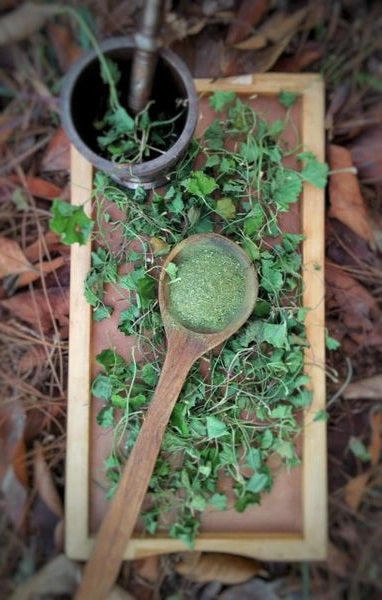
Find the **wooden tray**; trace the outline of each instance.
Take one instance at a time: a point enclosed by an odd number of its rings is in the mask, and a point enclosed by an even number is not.
[[[324,422],[313,422],[314,413],[325,408],[325,368],[324,277],[324,192],[306,183],[294,216],[306,238],[302,245],[304,294],[303,305],[312,309],[307,313],[306,330],[310,345],[305,354],[305,372],[310,375],[313,400],[311,407],[304,412],[301,444],[302,466],[278,475],[271,493],[263,496],[261,506],[250,508],[242,514],[231,511],[207,514],[202,523],[202,532],[196,540],[196,550],[236,553],[266,560],[312,560],[325,558],[327,539],[326,427]],[[99,466],[106,444],[94,423],[95,408],[90,393],[94,356],[98,351],[97,331],[93,332],[90,307],[83,295],[84,281],[90,266],[91,246],[89,242],[86,246],[72,245],[71,256],[70,339],[68,401],[68,434],[66,482],[66,552],[73,559],[85,560],[89,557],[99,523],[106,508],[103,491],[99,483]],[[251,75],[213,82],[206,80],[196,81],[198,91],[207,93],[217,90],[232,90],[257,102],[272,119],[283,115],[277,98],[281,90],[299,93],[293,116],[304,148],[313,152],[319,160],[324,160],[323,112],[324,108],[324,91],[321,77],[309,74],[289,75],[272,73],[263,75]],[[90,214],[93,168],[72,146],[71,163],[72,204],[84,204]],[[159,553],[166,553],[187,550],[182,542],[162,535],[145,536],[137,532],[125,552],[126,559]]]

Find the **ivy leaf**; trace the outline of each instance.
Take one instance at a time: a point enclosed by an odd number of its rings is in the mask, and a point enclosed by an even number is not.
[[[217,200],[216,207],[216,211],[219,215],[228,220],[234,219],[236,215],[236,208],[233,202],[230,198],[227,197]]]
[[[298,94],[294,92],[290,92],[284,91],[282,90],[279,95],[279,100],[282,105],[286,108],[289,108],[294,105],[298,97]]]
[[[273,196],[274,200],[279,206],[280,210],[285,211],[289,210],[289,205],[297,201],[302,190],[302,186],[301,177],[299,173],[290,169],[285,168],[278,172],[275,179],[275,186],[273,190]]]
[[[185,180],[182,184],[186,189],[189,193],[201,198],[204,198],[209,195],[218,188],[216,181],[211,177],[207,175],[202,171],[194,171],[189,178]]]
[[[92,385],[92,394],[96,397],[102,400],[107,401],[111,399],[112,394],[113,390],[113,386],[111,381],[109,377],[103,374],[98,374],[94,381]]]
[[[210,156],[209,156],[204,166],[206,167],[204,168],[210,168],[216,166],[220,163],[220,159],[218,155],[214,154]]]
[[[141,370],[141,374],[140,375],[144,382],[150,386],[154,386],[156,383],[158,379],[158,375],[152,363],[146,363]]]
[[[276,452],[283,458],[285,458],[289,460],[293,460],[295,457],[295,449],[293,443],[288,441],[281,440],[277,440],[273,447]]]
[[[246,490],[253,493],[258,493],[266,489],[269,483],[269,476],[263,473],[255,473],[249,480],[246,485]]]
[[[97,424],[105,428],[113,427],[114,423],[114,407],[112,406],[108,406],[101,409],[96,418]]]
[[[224,422],[217,418],[213,416],[208,416],[206,419],[208,439],[215,439],[219,437],[223,436],[229,432]]]
[[[67,245],[77,242],[82,245],[86,243],[94,225],[94,221],[86,215],[82,206],[75,206],[62,201],[56,198],[52,205],[52,209],[53,217],[50,221],[50,229],[59,234],[62,242]]]
[[[235,97],[235,92],[231,91],[221,91],[216,91],[210,96],[209,101],[211,106],[216,112],[220,112],[224,109],[226,105],[234,101]]]
[[[363,462],[367,462],[370,461],[370,454],[361,440],[353,436],[351,436],[349,442],[349,447],[352,453]]]
[[[245,458],[245,462],[251,469],[256,470],[260,468],[261,464],[261,453],[259,449],[251,447],[249,449]]]
[[[301,171],[301,176],[304,180],[321,189],[326,188],[327,180],[329,169],[327,164],[319,162],[312,152],[304,152],[297,155],[297,158],[302,161],[305,161],[305,165]]]
[[[168,275],[170,279],[170,281],[175,281],[173,280],[177,279],[178,267],[175,263],[171,262],[169,262],[165,269],[165,270]]]
[[[117,109],[108,115],[107,121],[114,129],[116,134],[122,135],[133,131],[135,127],[135,122],[133,118],[129,115],[125,108],[119,105]]]
[[[110,317],[113,311],[113,307],[102,305],[96,308],[93,313],[93,320],[96,321],[100,321],[106,318]]]
[[[325,339],[326,343],[326,347],[329,351],[330,350],[336,351],[341,345],[341,343],[336,339],[332,337],[327,333],[326,334]]]
[[[314,416],[313,421],[317,422],[322,421],[327,422],[329,417],[329,416],[326,410],[322,409],[316,412]]]
[[[239,497],[234,506],[237,512],[244,512],[248,506],[255,504],[259,504],[260,500],[260,496],[259,495],[249,491],[248,491],[242,496]]]
[[[209,498],[208,503],[213,505],[217,510],[219,510],[223,511],[227,509],[227,496],[223,493],[215,493]]]
[[[265,290],[269,292],[274,293],[278,291],[282,288],[283,284],[283,275],[281,271],[276,269],[272,260],[264,259],[261,262],[262,276],[261,281],[261,285]]]
[[[280,119],[276,119],[269,124],[268,129],[268,135],[273,138],[278,138],[284,130],[286,125],[285,121]]]
[[[126,363],[123,357],[117,353],[114,349],[109,348],[104,350],[96,356],[97,363],[104,367],[107,372],[111,371],[119,367],[125,367]]]

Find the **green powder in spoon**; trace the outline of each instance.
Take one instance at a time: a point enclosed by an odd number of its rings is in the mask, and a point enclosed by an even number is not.
[[[246,290],[246,278],[245,267],[237,258],[218,248],[210,247],[194,247],[191,252],[181,256],[177,264],[178,269],[176,279],[170,285],[170,300],[171,312],[182,325],[190,329],[212,332],[224,329],[236,316],[238,312],[242,308]]]

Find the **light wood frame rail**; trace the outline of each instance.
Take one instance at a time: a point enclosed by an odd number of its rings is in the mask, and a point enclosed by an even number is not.
[[[314,413],[325,408],[325,329],[324,294],[324,191],[305,183],[301,199],[302,229],[306,237],[303,243],[303,278],[304,284],[303,305],[312,309],[307,313],[306,330],[310,346],[305,352],[305,369],[311,378],[312,404],[303,414],[303,531],[301,535],[282,533],[207,533],[199,535],[196,542],[196,550],[234,553],[256,557],[265,560],[319,560],[325,558],[327,543],[327,499],[326,422],[313,422]],[[84,298],[83,289],[84,280],[90,267],[91,247],[89,242],[86,246],[73,245],[71,251],[70,307],[70,337],[67,436],[66,490],[66,552],[72,559],[85,560],[89,557],[94,540],[89,534],[89,480],[91,353],[91,308]],[[216,90],[232,90],[239,94],[278,95],[281,90],[298,93],[302,99],[301,137],[303,146],[314,153],[319,160],[324,160],[324,89],[322,79],[316,74],[283,74],[271,73],[239,77],[219,81],[196,80],[198,92],[212,92]],[[71,151],[71,200],[73,204],[83,205],[90,214],[93,168],[72,146]],[[187,548],[181,542],[162,535],[132,538],[125,555],[126,559],[155,554],[183,551]]]

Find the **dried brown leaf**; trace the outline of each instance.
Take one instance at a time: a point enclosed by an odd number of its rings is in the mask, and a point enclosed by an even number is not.
[[[330,145],[328,154],[330,167],[333,172],[330,177],[329,187],[330,203],[330,207],[329,216],[336,218],[346,225],[361,237],[367,240],[371,245],[375,245],[375,240],[373,230],[370,223],[357,178],[355,174],[350,172],[339,172],[342,170],[351,169],[353,166],[351,154],[347,149],[336,145]]]
[[[159,555],[151,556],[134,562],[136,572],[144,579],[152,583],[158,580],[159,576]]]
[[[307,13],[309,7],[305,7],[291,14],[289,14],[279,11],[270,16],[269,18],[259,30],[256,34],[238,44],[234,44],[236,49],[245,50],[251,50],[263,48],[269,43],[277,44],[285,38],[289,39],[298,31],[299,27]]]
[[[40,29],[44,25],[47,20],[62,11],[62,7],[55,5],[43,5],[30,2],[26,2],[0,19],[0,46],[13,43],[27,38]]]
[[[363,379],[357,381],[353,383],[349,384],[342,394],[345,399],[382,399],[382,374],[378,374],[373,376]]]
[[[355,511],[357,511],[360,505],[370,477],[371,472],[369,470],[349,480],[345,488],[345,501],[348,506]]]
[[[54,287],[47,290],[47,296],[42,289],[15,294],[12,298],[0,301],[0,305],[7,309],[17,317],[31,324],[37,330],[39,330],[39,322],[44,333],[48,333],[53,327],[52,319],[49,307],[51,310],[54,318],[62,325],[68,325],[69,301],[69,292],[67,288],[58,288]]]
[[[241,583],[259,574],[262,569],[261,565],[254,560],[247,558],[232,555],[215,553],[204,553],[199,556],[197,555],[201,553],[190,553],[184,557],[182,561],[176,564],[175,569],[178,573],[194,581],[201,582],[205,582],[217,580],[222,583],[233,585],[234,584]]]
[[[286,36],[282,41],[277,44],[264,48],[256,52],[251,50],[245,51],[234,49],[226,49],[223,56],[221,68],[221,75],[226,77],[256,72],[261,73],[266,72],[271,69],[290,41],[291,36]]]
[[[34,474],[34,486],[41,498],[55,516],[62,518],[64,513],[62,503],[53,480],[51,472],[46,462],[43,447],[36,442],[35,447],[33,466]]]
[[[232,45],[238,43],[246,37],[250,33],[251,29],[257,25],[268,10],[269,0],[242,0],[238,10],[232,23],[229,28],[226,39],[226,45]]]
[[[368,290],[348,274],[340,268],[327,264],[325,268],[326,289],[327,295],[327,302],[329,310],[334,309],[339,310],[344,323],[349,329],[350,336],[353,330],[358,330],[367,336],[370,331],[374,329],[373,320],[380,317],[380,310],[377,302]]]
[[[380,125],[366,130],[352,142],[349,146],[352,158],[358,170],[362,180],[369,183],[377,183],[382,181],[382,125]]]
[[[69,27],[55,23],[50,23],[48,29],[48,34],[58,61],[59,66],[62,72],[64,73],[82,56],[83,50],[76,42]]]
[[[22,273],[26,271],[33,270],[32,266],[25,256],[17,241],[1,236],[0,239],[0,278],[13,274]]]
[[[328,570],[337,575],[344,578],[348,576],[349,571],[351,563],[348,555],[339,548],[333,543],[329,542],[328,548],[327,559],[325,565]]]
[[[15,288],[22,288],[35,281],[45,274],[50,273],[61,267],[65,264],[65,259],[61,256],[49,261],[43,262],[33,265],[33,270],[28,271],[21,274],[17,279],[15,284]]]
[[[275,66],[275,70],[279,72],[299,72],[311,65],[314,62],[320,59],[323,55],[325,48],[323,44],[312,40],[307,42],[295,55],[290,57],[284,56],[280,58]]]
[[[37,238],[37,240],[25,248],[24,253],[30,262],[34,262],[39,260],[45,255],[50,252],[54,250],[62,250],[68,248],[62,244],[61,244],[59,236],[55,233],[51,231],[47,231],[47,232]]]
[[[50,172],[55,171],[69,171],[70,167],[70,142],[63,128],[59,128],[52,137],[44,154],[41,165],[42,171]]]
[[[34,196],[48,200],[52,200],[61,196],[62,189],[58,186],[42,178],[38,177],[30,176],[26,175],[22,181],[18,175],[14,174],[9,176],[6,178],[0,178],[0,183],[6,183],[7,180],[12,183],[19,185],[23,185],[24,181],[25,181],[27,191]]]

